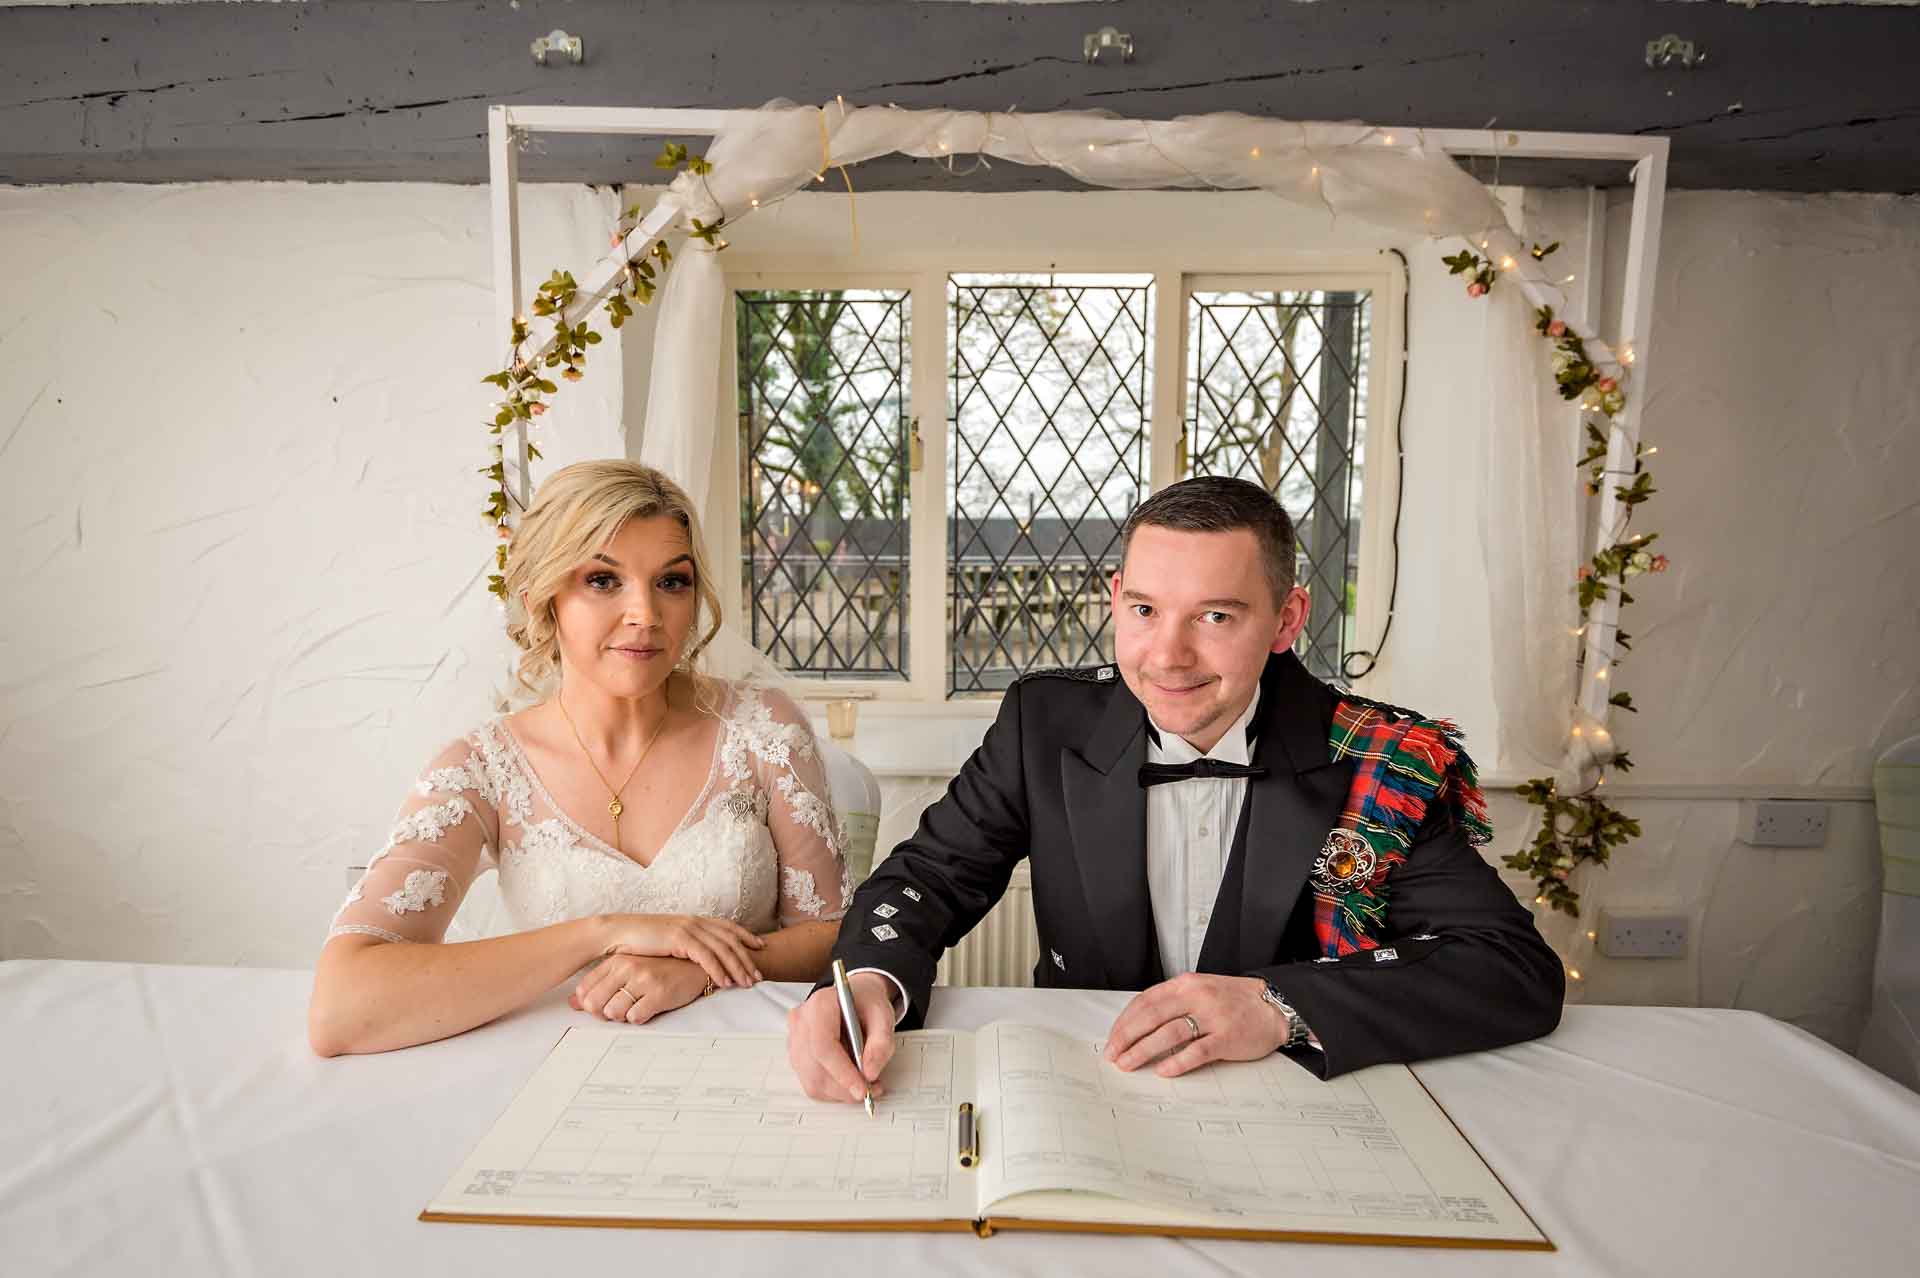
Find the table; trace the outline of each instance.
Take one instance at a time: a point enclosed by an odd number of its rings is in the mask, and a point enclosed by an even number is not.
[[[779,1274],[1276,1274],[1332,1264],[1361,1275],[1768,1274],[1814,1276],[1912,1272],[1920,1240],[1920,1098],[1803,1032],[1752,1012],[1571,1006],[1556,1034],[1530,1044],[1418,1065],[1421,1078],[1557,1246],[1553,1255],[1112,1237],[698,1232],[423,1224],[415,1219],[571,1022],[562,989],[522,1012],[448,1041],[378,1056],[319,1060],[304,1044],[309,972],[50,961],[0,962],[0,1268],[11,1275],[220,1274],[593,1275],[644,1270],[655,1275]],[[970,1029],[1005,1016],[1100,1036],[1127,996],[1089,991],[958,989],[936,993],[934,1025]],[[655,1022],[661,1029],[778,1031],[805,986],[770,984],[717,995]]]

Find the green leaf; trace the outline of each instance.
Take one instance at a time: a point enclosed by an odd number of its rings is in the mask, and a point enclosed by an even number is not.
[[[1631,694],[1622,690],[1611,695],[1608,700],[1608,704],[1630,712],[1637,713],[1637,709],[1633,706]]]

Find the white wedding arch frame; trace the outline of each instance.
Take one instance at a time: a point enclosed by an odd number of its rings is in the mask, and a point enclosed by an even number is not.
[[[1432,224],[1432,235],[1481,236],[1479,248],[1501,265],[1531,307],[1553,305],[1584,338],[1595,365],[1632,372],[1635,391],[1611,421],[1608,456],[1590,533],[1595,545],[1613,544],[1624,527],[1623,480],[1630,480],[1638,448],[1668,157],[1668,139],[1623,135],[1300,124],[1241,116],[1189,117],[1174,121],[1140,121],[1062,113],[1019,117],[1022,142],[1011,145],[1003,132],[995,154],[1024,163],[1049,163],[1073,173],[1074,166],[1046,157],[1026,129],[1037,122],[1061,121],[1112,139],[1085,150],[1134,145],[1139,139],[1115,136],[1115,130],[1141,129],[1147,149],[1172,162],[1153,140],[1153,130],[1178,131],[1184,139],[1214,120],[1233,130],[1299,130],[1303,156],[1332,164],[1330,157],[1378,140],[1431,156],[1612,161],[1630,166],[1633,194],[1617,348],[1598,338],[1596,301],[1604,263],[1604,196],[1596,189],[1587,190],[1585,257],[1576,274],[1588,283],[1582,306],[1567,309],[1567,294],[1550,282],[1503,220],[1480,228]],[[768,123],[769,111],[493,105],[489,109],[490,184],[497,333],[524,313],[518,202],[518,153],[524,141],[536,134],[612,134],[668,138],[748,136]],[[1595,604],[1579,633],[1586,648],[1582,683],[1571,696],[1573,740],[1557,735],[1576,774],[1590,766],[1580,729],[1605,728],[1612,688],[1607,681],[1617,623],[1617,591]],[[578,324],[614,290],[628,262],[643,257],[692,213],[711,223],[724,209],[710,201],[705,209],[690,208],[690,200],[663,199],[586,273],[564,320]],[[893,117],[934,118],[941,127],[917,136],[914,148],[886,145],[871,153],[894,150],[935,158],[985,149],[995,137],[993,114],[893,111]],[[525,423],[517,420],[506,469],[524,507],[531,494]],[[1266,185],[1260,182],[1206,179],[1201,171],[1226,172],[1216,152],[1178,170],[1179,185],[1222,188]],[[837,166],[828,124],[836,107],[820,107],[820,170]],[[953,141],[955,124],[987,122],[975,146]],[[1588,552],[1582,550],[1561,566],[1560,592]],[[675,340],[664,324],[657,332],[655,376],[661,373],[660,343]],[[1569,405],[1564,418],[1570,441],[1577,433],[1578,412]],[[1545,344],[1535,350],[1539,377],[1549,377]],[[837,103],[838,123],[844,127],[853,111]],[[1536,733],[1535,759],[1548,754]],[[1576,481],[1571,472],[1541,482]],[[1319,152],[1307,143],[1310,135],[1322,138]]]

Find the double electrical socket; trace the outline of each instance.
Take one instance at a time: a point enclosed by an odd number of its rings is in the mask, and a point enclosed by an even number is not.
[[[1823,801],[1780,799],[1742,799],[1739,805],[1738,841],[1750,846],[1765,847],[1817,847],[1825,844],[1829,817],[1829,804]]]
[[[1677,913],[1627,913],[1602,909],[1599,914],[1595,938],[1598,951],[1605,956],[1615,958],[1676,958],[1686,956],[1691,921],[1688,915]]]

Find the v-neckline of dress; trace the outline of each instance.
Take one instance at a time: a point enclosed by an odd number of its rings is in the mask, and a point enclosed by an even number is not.
[[[520,767],[524,772],[537,795],[571,832],[597,850],[626,862],[643,872],[652,869],[687,827],[691,816],[699,809],[712,787],[716,760],[728,729],[724,721],[717,724],[706,776],[701,787],[677,823],[645,863],[611,845],[580,824],[561,807],[547,788],[513,729],[507,723],[508,716],[502,714],[495,721]]]

